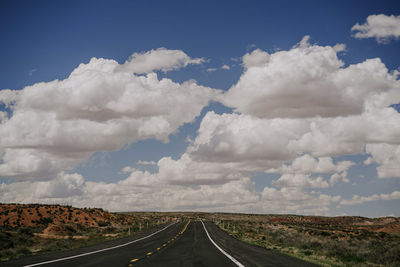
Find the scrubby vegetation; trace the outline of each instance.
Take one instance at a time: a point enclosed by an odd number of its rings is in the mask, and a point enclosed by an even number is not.
[[[0,260],[7,260],[33,254],[70,249],[84,246],[107,240],[136,234],[138,232],[175,219],[174,217],[164,215],[155,213],[112,213],[96,208],[88,208],[80,209],[69,206],[33,204],[0,204]]]
[[[240,240],[274,250],[316,263],[328,266],[400,266],[400,219],[391,217],[373,219],[357,217],[337,217],[331,218],[327,217],[272,215],[263,216],[251,215],[233,215],[221,214],[212,218],[218,226]]]
[[[112,213],[96,208],[88,208],[80,209],[69,206],[33,204],[24,205],[20,204],[0,204],[0,260],[6,260],[32,254],[75,248],[110,239],[122,237],[174,220],[197,219],[201,218],[215,222],[219,227],[240,240],[326,266],[400,266],[400,218],[390,217],[372,219],[360,217],[331,217],[280,215],[261,215],[218,213],[180,212],[142,212]]]

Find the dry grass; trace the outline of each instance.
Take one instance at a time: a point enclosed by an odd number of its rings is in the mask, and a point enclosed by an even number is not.
[[[30,204],[0,204],[0,260],[7,260],[22,257],[28,255],[76,248],[112,239],[123,237],[129,234],[133,235],[140,231],[145,230],[160,224],[173,220],[175,216],[165,216],[161,214],[151,213],[112,213],[99,209],[81,209],[68,206],[52,205]]]
[[[280,215],[262,215],[194,212],[142,212],[110,213],[101,209],[79,209],[68,206],[31,204],[27,205],[7,204],[1,204],[0,209],[0,259],[5,260],[31,254],[42,253],[57,250],[64,250],[83,246],[128,235],[128,231],[132,234],[159,224],[174,220],[196,219],[200,218],[213,221],[221,228],[240,240],[326,266],[400,266],[400,218],[387,217],[383,218],[343,217],[331,217]]]
[[[374,219],[358,217],[336,217],[332,218],[326,217],[282,215],[248,215],[218,214],[211,217],[217,224],[221,228],[240,240],[274,250],[326,266],[400,266],[400,218],[380,218]]]

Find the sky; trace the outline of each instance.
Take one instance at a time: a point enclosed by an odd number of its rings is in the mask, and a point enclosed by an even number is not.
[[[348,215],[375,217],[400,215],[400,5],[398,1],[0,1],[0,203],[54,203],[85,207],[100,207],[112,211],[204,211],[335,216]]]

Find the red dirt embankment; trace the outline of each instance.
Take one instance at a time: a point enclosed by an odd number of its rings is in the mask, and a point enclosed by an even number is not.
[[[0,226],[11,227],[28,227],[49,226],[44,230],[52,234],[68,232],[65,229],[64,225],[70,224],[79,225],[84,228],[107,226],[105,225],[127,224],[132,223],[133,219],[127,216],[120,216],[117,214],[113,214],[98,208],[87,208],[81,209],[68,206],[53,205],[33,204],[0,204]]]

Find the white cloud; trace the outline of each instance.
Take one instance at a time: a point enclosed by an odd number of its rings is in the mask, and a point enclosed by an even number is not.
[[[283,174],[278,180],[272,181],[275,186],[299,188],[325,188],[340,182],[350,182],[347,170],[356,164],[348,160],[333,163],[333,156],[364,154],[369,144],[389,143],[395,145],[400,145],[400,114],[388,105],[400,102],[400,85],[396,72],[390,73],[380,59],[373,59],[343,68],[344,63],[337,58],[337,52],[344,51],[345,45],[326,46],[310,45],[308,36],[288,51],[282,51],[271,54],[258,50],[244,56],[242,61],[246,69],[239,82],[220,98],[222,102],[231,106],[241,113],[225,114],[220,115],[210,112],[203,118],[197,136],[186,152],[197,162],[210,162],[224,164],[246,175],[253,171]],[[395,166],[399,165],[397,157],[391,156],[389,163],[387,158],[379,161],[378,172],[381,178],[400,172]],[[311,174],[331,174],[327,181],[320,177],[312,178]]]
[[[341,180],[344,182],[349,183],[350,181],[347,176],[347,171],[344,171],[340,173],[335,173],[332,175],[331,176],[329,180],[329,184],[332,185],[336,184],[337,183]]]
[[[400,199],[400,191],[395,191],[389,194],[376,194],[366,197],[361,196],[357,195],[353,195],[352,199],[346,200],[346,199],[341,201],[340,204],[341,205],[355,205],[364,203],[369,202],[381,200],[396,200]]]
[[[195,161],[225,164],[241,172],[261,171],[270,173],[297,174],[308,175],[314,173],[331,174],[330,186],[340,181],[349,182],[347,171],[355,164],[350,161],[341,161],[334,163],[332,157],[370,153],[374,155],[378,153],[371,150],[370,145],[389,143],[393,145],[392,149],[381,148],[387,154],[382,154],[381,159],[376,155],[376,160],[379,164],[378,171],[380,177],[397,177],[399,172],[396,166],[400,166],[396,152],[400,143],[400,114],[391,107],[377,109],[373,108],[359,115],[331,118],[308,118],[286,119],[280,118],[264,119],[242,114],[225,114],[219,115],[212,112],[207,113],[200,124],[198,135],[188,148],[187,152]]]
[[[379,14],[377,15],[371,15],[367,17],[366,23],[362,24],[355,24],[351,29],[352,32],[355,32],[354,37],[358,39],[371,38],[375,38],[380,43],[386,43],[392,38],[398,39],[400,36],[400,16]]]
[[[313,194],[307,193],[295,187],[284,187],[278,190],[274,188],[269,187],[265,187],[262,193],[262,197],[261,202],[264,207],[260,209],[266,213],[301,214],[316,214],[323,215],[321,214],[330,215],[331,210],[329,206],[333,203],[340,201],[340,196],[332,196],[324,194]]]
[[[375,162],[379,164],[377,168],[378,177],[381,178],[394,178],[392,177],[400,178],[400,144],[391,144],[383,143],[381,144],[366,144],[366,152],[371,154],[371,157],[366,160],[365,164]]]
[[[84,184],[84,180],[82,175],[74,173],[75,174],[68,174],[60,173],[55,180],[47,182],[39,182],[37,183],[35,195],[39,198],[63,198],[76,196],[82,195],[84,192],[82,187]]]
[[[230,69],[230,66],[225,64],[221,66],[221,69],[228,70]]]
[[[130,172],[130,176],[125,179],[124,183],[137,186],[153,186],[154,184],[165,185],[180,185],[184,186],[203,185],[211,185],[224,184],[234,180],[238,180],[246,177],[243,173],[237,172],[237,168],[233,168],[233,164],[223,164],[216,162],[209,162],[193,161],[191,157],[185,152],[179,159],[175,160],[170,157],[166,157],[162,158],[157,162],[158,172],[154,173],[150,173],[146,171],[142,171],[131,167],[124,167],[126,173]]]
[[[369,165],[373,163],[374,162],[372,158],[373,157],[368,157],[365,161],[364,159],[364,163],[363,161],[364,165]]]
[[[244,163],[261,167],[263,171],[273,168],[278,168],[285,162],[289,162],[299,158],[289,167],[284,165],[280,172],[315,173],[329,173],[329,171],[340,172],[347,170],[353,163],[343,162],[334,167],[331,163],[329,157],[364,153],[364,147],[366,143],[387,142],[394,143],[399,142],[400,126],[399,127],[400,114],[393,109],[388,108],[378,112],[365,114],[358,116],[331,118],[301,119],[263,119],[241,114],[225,114],[219,115],[212,112],[207,113],[201,122],[197,137],[188,149],[193,158],[198,161]],[[300,154],[306,154],[305,156],[298,158]],[[318,162],[312,157],[319,157]]]
[[[127,166],[123,167],[119,173],[122,174],[131,173],[137,170],[137,169],[130,166]]]
[[[221,98],[222,103],[242,113],[263,118],[287,117],[291,118],[314,117],[335,117],[361,114],[371,105],[387,106],[400,100],[399,92],[400,84],[395,73],[391,74],[379,58],[369,59],[361,63],[344,67],[344,63],[337,57],[337,52],[345,48],[341,45],[329,46],[310,45],[306,36],[301,42],[290,50],[276,52],[272,54],[257,49],[243,57],[243,63],[246,68],[238,83],[231,87]]]
[[[114,211],[151,210],[159,211],[186,210],[240,212],[310,214],[330,215],[330,205],[339,201],[341,197],[315,193],[307,193],[298,188],[288,187],[278,189],[266,187],[263,192],[255,191],[254,185],[249,178],[244,177],[221,184],[190,186],[160,184],[154,183],[148,186],[141,186],[130,183],[128,178],[117,183],[92,182],[84,181],[79,174],[65,174],[59,176],[56,180],[43,182],[28,181],[9,184],[0,184],[0,202],[8,202],[31,203],[39,202],[44,203],[66,203],[80,207],[101,207]],[[142,172],[142,179],[152,179],[148,173]]]
[[[329,187],[329,183],[326,181],[321,177],[314,178],[314,179],[309,176],[311,175],[299,174],[283,174],[278,180],[274,181],[273,180],[273,185],[284,187],[308,188],[325,188]]]
[[[144,161],[140,160],[135,164],[142,165],[156,165],[158,164],[154,161]]]
[[[8,113],[3,111],[0,111],[0,124],[3,120],[4,122],[7,118],[8,120]]]
[[[117,70],[121,70],[125,72],[137,73],[138,74],[148,73],[161,70],[161,71],[165,72],[180,68],[185,67],[190,64],[200,64],[204,62],[204,58],[197,58],[191,59],[187,54],[180,50],[171,50],[164,48],[159,48],[157,49],[146,52],[140,53],[136,53],[132,54],[128,60],[123,64],[117,67]]]
[[[196,161],[244,163],[249,168],[252,166],[261,166],[265,170],[281,166],[284,161],[290,160],[296,157],[296,151],[290,149],[289,144],[291,140],[297,140],[305,133],[309,131],[309,122],[301,120],[287,119],[276,119],[268,120],[256,118],[250,116],[237,114],[226,114],[218,115],[211,111],[206,114],[203,119],[199,128],[198,135],[188,150]]]
[[[290,165],[284,165],[281,169],[281,173],[299,173],[303,174],[312,173],[326,173],[341,172],[345,171],[349,168],[355,164],[350,161],[341,161],[337,163],[337,165],[334,164],[332,158],[328,157],[324,157],[316,158],[312,157],[308,154],[305,154],[295,159]]]
[[[88,64],[80,64],[67,79],[34,84],[18,91],[0,90],[0,101],[11,107],[12,116],[0,124],[0,177],[16,177],[22,179],[34,178],[49,179],[60,171],[71,170],[78,163],[85,160],[94,152],[119,150],[122,146],[140,140],[154,138],[164,142],[168,141],[168,136],[185,123],[193,121],[201,111],[219,92],[210,88],[200,86],[191,81],[180,84],[166,78],[159,80],[154,72],[141,77],[119,69],[121,65],[113,60],[92,58]],[[168,57],[162,61],[158,68],[166,70],[167,66],[178,66],[174,57],[169,64]],[[153,50],[145,55],[153,58]],[[129,62],[135,62],[141,57],[137,56]],[[170,50],[161,49],[156,51],[165,53]],[[172,55],[183,54],[174,50]],[[179,64],[189,64],[190,60]],[[151,60],[153,69],[156,63]]]
[[[364,153],[364,148],[367,144],[388,143],[399,146],[400,124],[400,114],[390,107],[356,116],[308,120],[304,119],[258,119],[250,116],[234,114],[230,115],[215,115],[207,114],[202,123],[192,149],[194,155],[207,159],[219,161],[223,160],[236,162],[250,160],[290,161],[295,159],[297,154],[309,153],[312,157],[329,157]],[[324,173],[322,169],[329,169],[329,159],[324,159],[321,163],[327,164],[318,166],[315,161],[304,156],[302,161],[298,165],[302,167],[296,167],[296,161],[292,167],[297,172],[305,172]],[[339,172],[347,170],[353,163],[344,163],[334,171]],[[391,160],[391,165],[395,166],[397,157],[392,156],[387,158]],[[275,163],[269,166],[276,168]],[[378,163],[383,164],[383,159]]]
[[[242,58],[242,61],[245,68],[255,67],[260,66],[267,64],[270,58],[270,55],[266,52],[263,51],[259,49],[256,49],[250,53],[245,54]]]
[[[19,92],[19,91],[7,89],[4,89],[0,90],[0,102],[4,104],[6,107],[10,107],[13,103],[14,104],[18,96]]]
[[[54,180],[42,182],[16,182],[9,184],[0,184],[1,201],[4,202],[29,203],[54,203],[54,199],[64,200],[66,201],[71,199],[75,199],[84,196],[86,192],[86,184],[83,178],[80,174],[70,174],[60,173]]]
[[[400,124],[399,125],[400,113],[391,108],[382,108],[380,109],[373,109],[358,116],[354,116],[330,118],[323,119],[319,118],[312,120],[310,127],[310,131],[306,133],[300,138],[291,143],[293,149],[297,151],[307,152],[314,156],[338,156],[346,154],[355,154],[364,153],[364,148],[367,143],[386,143],[399,144]]]
[[[46,203],[68,203],[79,207],[88,206],[92,206],[101,207],[116,211],[127,210],[182,210],[207,209],[211,207],[231,210],[241,206],[247,203],[254,203],[259,200],[259,196],[253,189],[252,183],[249,178],[244,178],[226,183],[217,185],[202,185],[194,187],[171,185],[160,185],[156,184],[146,187],[131,184],[128,180],[123,180],[117,183],[112,183],[108,184],[101,182],[85,182],[79,174],[60,175],[56,180],[41,182],[18,182],[10,184],[0,184],[0,202],[6,202],[33,203],[37,202]],[[144,179],[147,174],[142,173]]]
[[[209,68],[205,71],[210,72],[214,72],[218,69],[214,68]]]
[[[0,90],[0,98],[12,111],[10,118],[3,111],[0,127],[0,177],[18,178],[21,181],[0,185],[0,202],[67,202],[79,206],[97,206],[115,210],[172,210],[195,210],[281,213],[330,214],[332,204],[339,203],[342,197],[307,191],[311,188],[327,188],[339,182],[349,182],[348,171],[355,162],[339,160],[335,157],[346,155],[371,154],[366,163],[376,162],[379,178],[398,177],[400,162],[400,114],[388,105],[400,102],[400,84],[395,72],[389,72],[379,58],[346,67],[336,54],[345,50],[345,45],[326,46],[310,45],[307,35],[301,42],[288,51],[281,51],[270,54],[259,49],[242,56],[244,72],[238,83],[221,97],[220,91],[198,85],[194,82],[176,83],[169,79],[159,79],[153,71],[167,71],[193,64],[201,63],[203,59],[190,59],[183,51],[160,49],[134,55],[122,65],[113,60],[95,59],[76,68],[67,79],[32,85],[18,91]],[[233,114],[220,114],[210,111],[203,117],[197,135],[180,158],[163,157],[158,161],[139,161],[131,166],[126,166],[119,172],[127,178],[114,183],[84,181],[81,174],[66,174],[96,151],[112,151],[136,141],[151,138],[166,142],[169,136],[185,123],[192,121],[211,100],[219,100],[237,110]],[[272,181],[272,186],[258,192],[250,178],[253,172],[262,172],[280,174],[279,178]],[[154,166],[155,172],[146,171],[144,166]],[[391,198],[383,194],[378,199]],[[22,181],[28,178],[37,178],[30,181]],[[354,201],[360,201],[357,195]]]

